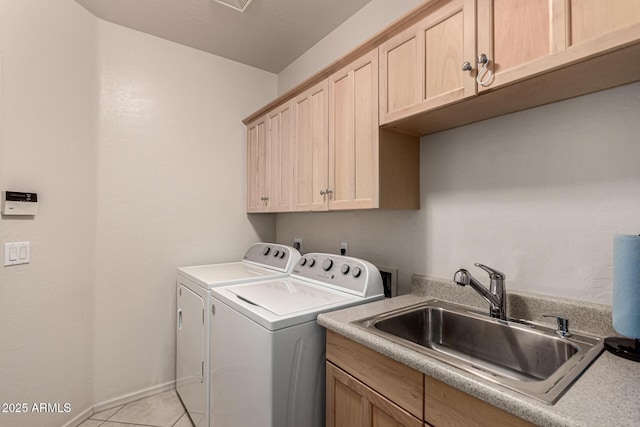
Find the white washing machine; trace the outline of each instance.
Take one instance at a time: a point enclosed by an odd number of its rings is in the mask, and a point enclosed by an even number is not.
[[[194,424],[199,427],[210,427],[209,416],[209,359],[209,349],[216,347],[209,342],[211,316],[207,315],[211,306],[211,289],[218,286],[288,277],[301,255],[296,249],[282,245],[266,243],[258,243],[249,247],[242,260],[235,262],[178,268],[177,280],[177,337],[176,360],[176,389]]]
[[[273,427],[324,427],[325,413],[325,330],[316,323],[317,314],[384,298],[382,279],[376,267],[365,261],[349,257],[317,253],[304,255],[297,263],[290,277],[215,288],[212,292],[210,368],[210,412],[211,425],[217,427],[243,427],[250,426]]]

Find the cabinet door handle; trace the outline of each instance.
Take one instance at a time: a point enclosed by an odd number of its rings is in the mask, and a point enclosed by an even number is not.
[[[324,196],[325,195],[327,194],[325,190],[320,190],[320,195]]]
[[[473,67],[469,61],[465,61],[462,65],[461,69],[464,71],[472,71],[473,69]]]
[[[482,53],[478,58],[478,65],[480,68],[476,77],[477,83],[483,86],[488,86],[492,81],[494,76],[493,72],[489,67],[491,61],[486,54]]]

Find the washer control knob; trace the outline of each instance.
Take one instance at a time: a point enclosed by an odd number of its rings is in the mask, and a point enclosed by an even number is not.
[[[271,247],[267,246],[263,248],[262,253],[262,254],[266,256],[267,255],[270,253],[271,249]]]
[[[285,257],[286,253],[285,249],[284,251],[283,249],[280,253],[279,258],[282,259]]]
[[[303,266],[307,263],[307,259],[304,257],[302,257],[301,259],[300,257],[299,263],[302,267]]]
[[[341,273],[345,275],[349,273],[350,268],[348,264],[343,264],[341,267]]]
[[[309,267],[313,267],[314,266],[316,262],[315,259],[311,258],[312,259],[309,259],[308,267],[309,265]]]
[[[279,250],[275,250],[273,254],[274,257],[278,257],[280,255],[280,251]]]
[[[354,267],[352,270],[352,275],[354,278],[358,278],[361,275],[362,271],[360,267]]]
[[[333,264],[333,261],[330,259],[325,259],[323,262],[322,266],[323,270],[328,271],[332,268]]]

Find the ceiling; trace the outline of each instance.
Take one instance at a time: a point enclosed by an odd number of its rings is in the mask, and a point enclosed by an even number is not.
[[[252,0],[243,13],[211,0],[75,0],[97,17],[120,25],[275,73],[279,72],[368,3],[371,0]]]

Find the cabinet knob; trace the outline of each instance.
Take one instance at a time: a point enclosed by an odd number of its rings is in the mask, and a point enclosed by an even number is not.
[[[326,193],[326,191],[324,190],[320,190],[320,195],[324,196]]]
[[[473,69],[473,67],[469,61],[465,61],[462,65],[461,69],[464,71],[472,71]]]
[[[494,75],[492,69],[489,68],[491,61],[486,54],[482,53],[478,58],[478,65],[480,68],[476,77],[476,80],[479,85],[485,86],[489,86],[493,79]]]

